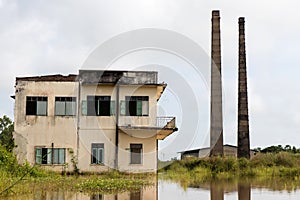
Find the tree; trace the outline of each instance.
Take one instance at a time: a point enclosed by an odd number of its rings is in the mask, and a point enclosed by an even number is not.
[[[0,119],[0,144],[4,146],[7,150],[11,152],[15,146],[13,137],[14,125],[11,119],[5,115],[1,118]]]
[[[278,153],[282,151],[284,151],[284,150],[281,145],[277,145],[279,146],[272,146],[265,148],[260,151],[263,153]]]
[[[290,145],[286,145],[284,149],[285,151],[290,152],[292,149]]]

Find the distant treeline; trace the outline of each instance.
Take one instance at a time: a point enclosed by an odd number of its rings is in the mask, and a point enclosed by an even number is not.
[[[276,145],[278,146],[273,146],[267,147],[263,149],[259,147],[254,149],[254,151],[262,153],[273,153],[286,152],[293,153],[297,154],[295,153],[300,153],[300,148],[296,148],[295,146],[286,145],[284,148],[282,145]]]

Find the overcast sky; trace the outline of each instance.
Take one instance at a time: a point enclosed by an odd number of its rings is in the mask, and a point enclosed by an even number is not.
[[[270,0],[260,1],[216,0],[212,1],[196,0],[109,0],[87,0],[83,1],[65,0],[40,1],[26,0],[0,0],[0,64],[1,68],[0,103],[0,115],[7,115],[12,118],[14,101],[10,97],[14,92],[15,77],[54,74],[64,74],[77,73],[91,53],[100,45],[114,36],[130,31],[146,28],[152,28],[172,31],[185,36],[200,46],[209,57],[210,53],[211,11],[218,8],[221,12],[222,58],[224,97],[224,137],[225,143],[236,144],[237,83],[238,21],[238,17],[243,16],[246,21],[246,42],[248,77],[251,147],[264,147],[269,145],[288,144],[300,147],[300,88],[299,84],[300,42],[300,12],[298,11],[300,4],[298,0]],[[160,157],[174,156],[176,151],[208,145],[208,116],[209,106],[208,102],[209,94],[205,84],[201,83],[199,89],[204,99],[193,98],[204,103],[191,109],[197,109],[201,126],[200,130],[193,139],[182,146],[178,144],[182,141],[173,138],[179,138],[194,134],[192,129],[179,127],[179,131],[160,145],[163,149],[160,153]],[[171,78],[163,75],[165,67],[170,70],[172,65],[176,66],[171,72],[183,73],[177,66],[188,65],[181,60],[165,53],[145,52],[142,56],[138,54],[133,54],[118,60],[117,65],[130,65],[129,61],[138,57],[140,66],[152,64],[163,65],[160,80]],[[169,89],[162,98],[161,107],[165,115],[187,112],[181,116],[177,116],[180,125],[185,119],[193,123],[193,118],[188,118],[189,109],[181,105],[181,101],[188,101],[189,97],[176,93],[177,85],[169,83]],[[156,60],[149,64],[149,57],[157,54]],[[188,73],[178,78],[190,79]],[[194,90],[192,83],[187,81],[188,86]],[[132,65],[137,67],[137,62],[133,62]],[[171,108],[167,105],[173,105],[175,109]]]

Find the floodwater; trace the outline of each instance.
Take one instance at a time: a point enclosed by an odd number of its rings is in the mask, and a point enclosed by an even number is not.
[[[153,186],[147,187],[138,191],[130,192],[125,192],[117,194],[92,194],[76,193],[62,190],[54,191],[42,191],[31,194],[19,196],[0,198],[1,199],[16,200],[14,199],[35,200],[170,200],[193,200],[197,199],[210,200],[248,200],[252,199],[259,200],[296,200],[300,199],[300,188],[296,186],[291,188],[284,185],[273,184],[267,186],[263,186],[258,184],[253,184],[250,182],[245,183],[233,182],[211,182],[192,187],[180,186],[182,184],[166,180],[159,180],[157,184]]]
[[[159,181],[158,188],[159,191],[158,196],[158,200],[167,199],[178,200],[182,199],[187,200],[193,200],[198,199],[209,200],[296,200],[300,200],[300,188],[293,190],[278,189],[277,191],[274,187],[270,188],[266,188],[257,186],[252,186],[249,183],[245,184],[237,184],[231,185],[231,182],[224,186],[224,183],[209,183],[200,187],[195,188],[189,187],[184,189],[177,183],[165,181]]]

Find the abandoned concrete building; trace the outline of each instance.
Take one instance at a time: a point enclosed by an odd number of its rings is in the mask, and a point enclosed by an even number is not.
[[[19,162],[27,161],[32,165],[37,164],[49,169],[60,171],[61,170],[72,171],[75,166],[82,171],[99,172],[108,170],[112,168],[127,172],[157,172],[157,156],[158,140],[162,140],[177,130],[175,123],[175,117],[157,117],[157,104],[167,85],[158,83],[158,73],[151,71],[114,71],[80,70],[78,75],[54,75],[31,77],[22,77],[16,78],[15,93],[15,107],[14,111],[15,127],[14,138],[17,146],[15,150]]]
[[[210,147],[205,147],[207,148],[200,148],[179,152],[181,156],[181,159],[190,158],[190,157],[199,158],[205,158],[210,156]],[[238,155],[238,147],[233,145],[232,145],[227,144],[223,145],[223,156],[226,157],[237,157]],[[254,150],[250,150],[250,157],[254,156],[256,152]]]

